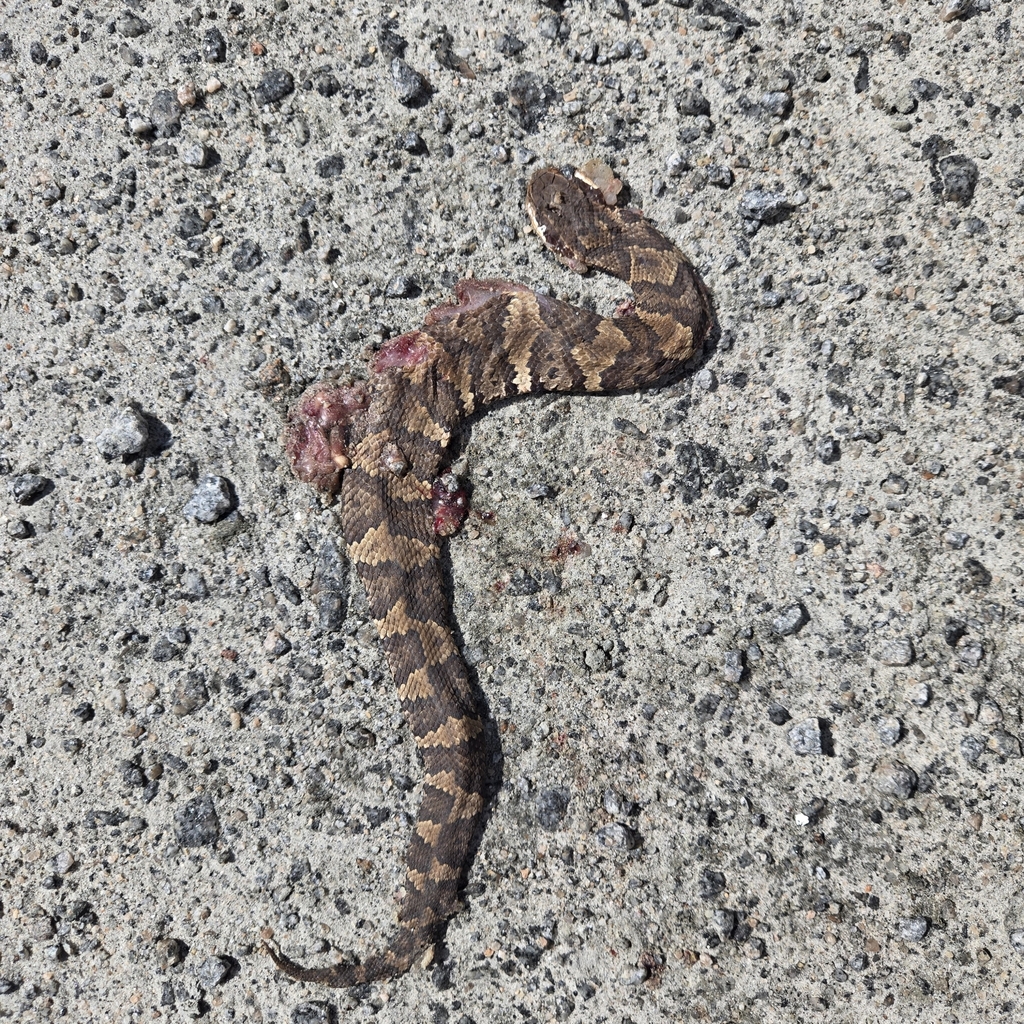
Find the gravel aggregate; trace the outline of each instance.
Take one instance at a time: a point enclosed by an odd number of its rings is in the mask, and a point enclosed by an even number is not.
[[[1022,13],[1008,0],[876,4],[658,0],[403,6],[141,2],[93,7],[57,1],[4,7],[0,42],[0,1020],[527,1021],[1008,1021],[1024,1013],[1022,673],[1024,642],[1024,295],[1024,130]],[[615,397],[547,396],[494,409],[461,432],[455,473],[472,481],[471,513],[449,547],[457,635],[489,704],[495,794],[465,896],[433,965],[386,984],[339,992],[286,982],[260,950],[267,936],[310,963],[370,954],[389,932],[421,775],[360,586],[340,544],[337,512],[290,475],[279,437],[288,405],[314,379],[365,374],[366,350],[419,325],[460,277],[503,278],[606,312],[624,298],[621,282],[573,275],[540,249],[521,207],[530,172],[599,158],[611,164],[629,197],[692,257],[713,293],[721,330],[688,377],[665,389]]]

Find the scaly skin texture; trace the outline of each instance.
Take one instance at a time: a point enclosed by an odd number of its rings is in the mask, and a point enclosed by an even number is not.
[[[339,388],[320,384],[302,396],[285,441],[296,474],[326,491],[341,490],[343,528],[349,555],[363,582],[406,718],[423,759],[423,797],[410,845],[398,929],[384,949],[361,964],[341,963],[321,968],[304,968],[271,948],[275,964],[293,978],[339,987],[394,977],[428,956],[458,905],[458,892],[468,870],[474,836],[483,822],[487,757],[482,713],[466,665],[454,641],[441,568],[441,538],[456,530],[465,504],[450,483],[438,485],[451,433],[463,419],[504,398],[550,391],[604,393],[643,388],[672,381],[700,349],[714,322],[708,291],[681,252],[636,211],[606,205],[618,189],[605,178],[600,190],[549,167],[534,175],[527,190],[527,210],[545,244],[576,271],[596,267],[631,284],[634,298],[616,318],[605,318],[501,280],[464,280],[456,287],[457,304],[432,310],[423,327],[390,342],[374,357],[369,383]]]

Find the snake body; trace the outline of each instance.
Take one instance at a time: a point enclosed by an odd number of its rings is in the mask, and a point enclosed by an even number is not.
[[[307,969],[271,948],[276,966],[295,979],[341,987],[397,976],[428,957],[458,905],[458,892],[470,865],[472,843],[484,813],[487,766],[483,717],[467,667],[453,638],[441,564],[442,539],[461,522],[461,494],[441,473],[450,439],[464,419],[505,398],[543,392],[609,393],[655,386],[673,380],[700,348],[714,323],[709,294],[695,271],[679,250],[637,211],[609,206],[605,192],[591,181],[548,168],[535,173],[527,188],[526,207],[543,243],[578,272],[593,266],[630,284],[634,300],[610,319],[503,280],[464,280],[456,286],[457,303],[432,310],[422,327],[391,342],[376,354],[367,384],[314,386],[299,402],[285,440],[296,474],[324,490],[341,490],[343,529],[349,556],[362,580],[406,719],[422,757],[424,772],[422,799],[408,852],[398,929],[384,949],[362,962]]]

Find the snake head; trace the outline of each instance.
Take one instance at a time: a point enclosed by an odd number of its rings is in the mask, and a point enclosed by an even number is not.
[[[606,198],[611,196],[613,202],[618,190],[606,179],[612,172],[606,168],[607,175],[597,177],[592,160],[571,179],[554,166],[540,170],[531,179],[527,188],[526,207],[535,231],[546,247],[574,272],[585,273],[590,263],[589,255],[611,244],[617,226]],[[621,183],[611,178],[620,188]]]
[[[323,381],[307,389],[289,414],[284,439],[284,445],[293,471],[298,478],[331,496],[339,491],[342,473],[350,464],[347,448],[349,427],[354,418],[362,414],[369,405],[369,396],[365,386],[358,383],[343,385],[330,381]]]

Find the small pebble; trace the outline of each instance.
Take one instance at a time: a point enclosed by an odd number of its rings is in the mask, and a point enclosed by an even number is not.
[[[196,968],[196,975],[200,985],[208,991],[223,983],[227,978],[232,968],[231,962],[228,958],[219,956],[210,956],[203,960],[201,964]]]
[[[149,439],[149,426],[145,417],[136,405],[127,405],[114,415],[109,426],[96,437],[95,446],[103,458],[110,460],[141,452]]]
[[[699,897],[706,901],[712,900],[726,890],[726,878],[723,872],[708,868],[704,868],[698,877],[697,886]]]
[[[408,297],[413,290],[413,283],[411,278],[405,275],[396,275],[387,282],[384,293],[387,298],[399,298]]]
[[[894,717],[885,717],[878,720],[876,724],[877,733],[881,742],[887,746],[894,746],[899,740],[902,733],[902,724],[898,718]]]
[[[209,151],[203,143],[196,142],[182,146],[179,152],[181,162],[186,166],[199,169],[205,167],[209,157]]]
[[[6,527],[7,535],[13,539],[20,540],[30,537],[32,533],[31,525],[27,521],[19,519],[12,519],[7,522]]]
[[[970,764],[976,763],[980,758],[984,750],[984,744],[978,737],[971,735],[967,735],[962,738],[959,745],[960,753],[964,760]]]
[[[743,652],[739,650],[724,651],[723,658],[722,677],[725,682],[732,683],[738,683],[742,680],[744,673]]]
[[[667,157],[665,163],[666,173],[671,177],[679,177],[687,170],[691,168],[692,164],[688,156],[677,151],[675,151]]]
[[[880,651],[878,657],[882,664],[888,666],[908,666],[914,661],[915,653],[912,641],[908,636],[887,642]]]
[[[977,641],[964,638],[957,644],[958,652],[958,659],[965,667],[972,668],[977,668],[980,664],[984,657],[984,649],[981,643]]]
[[[1002,730],[996,730],[990,735],[987,746],[990,751],[1004,758],[1020,758],[1022,754],[1020,739]]]
[[[931,691],[928,684],[922,682],[910,686],[906,692],[906,696],[908,701],[918,707],[923,707],[927,706],[931,698]]]
[[[771,628],[778,636],[787,636],[797,634],[810,620],[809,614],[803,604],[798,602],[783,608],[780,614],[772,621]]]
[[[226,51],[226,40],[218,28],[212,27],[205,32],[201,46],[202,59],[208,63],[219,63],[225,61]]]
[[[258,105],[263,106],[278,102],[294,91],[294,79],[290,72],[282,69],[273,69],[266,72],[254,92],[254,97]]]
[[[635,850],[642,844],[642,840],[638,833],[624,824],[618,823],[613,823],[597,829],[596,838],[599,846],[625,850]]]
[[[939,19],[944,22],[949,22],[965,16],[970,10],[973,4],[973,0],[947,0],[940,9],[939,14]]]
[[[823,740],[820,720],[816,717],[812,717],[795,724],[787,733],[788,740],[791,748],[798,756],[819,755],[823,754]]]
[[[20,505],[28,505],[33,503],[45,490],[50,483],[48,479],[42,476],[34,474],[23,474],[12,477],[8,482],[8,492],[13,501]]]
[[[880,762],[874,768],[872,778],[874,787],[881,795],[905,800],[912,796],[917,786],[917,774],[901,761],[893,759]]]
[[[784,118],[793,108],[793,100],[789,93],[782,91],[774,91],[763,94],[760,101],[761,108],[771,116],[780,119]]]
[[[902,919],[898,922],[898,932],[901,939],[906,942],[919,942],[925,937],[929,929],[929,922],[927,918],[922,916],[916,916]]]
[[[743,194],[738,205],[738,212],[742,218],[760,223],[771,223],[780,218],[789,211],[791,205],[785,193],[760,189],[750,189]]]
[[[407,106],[411,106],[424,99],[430,90],[424,77],[401,58],[396,56],[392,61],[390,70],[392,83],[399,102]]]
[[[234,506],[231,486],[227,479],[214,475],[205,475],[199,480],[191,497],[183,509],[183,514],[200,522],[211,524],[217,522],[231,511]]]

